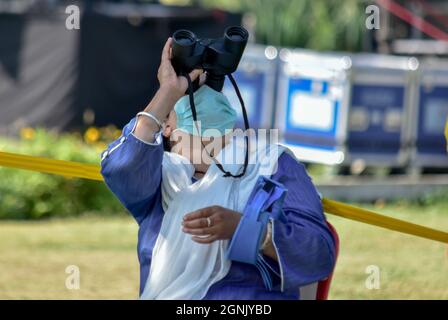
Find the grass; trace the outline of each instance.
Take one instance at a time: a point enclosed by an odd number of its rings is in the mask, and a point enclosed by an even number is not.
[[[330,299],[448,299],[448,246],[445,244],[371,226],[329,215],[329,220],[337,229],[341,239],[341,250],[330,295]],[[405,220],[441,230],[448,231],[448,212],[447,205],[443,203],[437,203],[430,206],[422,207],[396,204],[387,206],[381,209],[375,208],[371,209]],[[370,265],[378,266],[380,271],[380,289],[367,289],[365,284],[368,276],[365,269]]]
[[[0,298],[9,299],[133,299],[138,298],[138,263],[136,255],[136,247],[137,227],[130,218],[109,218],[88,217],[84,218],[61,219],[33,222],[14,221],[1,223],[0,244]],[[80,290],[66,290],[65,282],[68,275],[65,271],[68,265],[75,265],[79,267],[80,273]]]
[[[123,216],[105,218],[88,216],[81,218],[44,220],[35,222],[11,221],[0,221],[0,299],[138,299],[138,264],[136,252],[137,227],[131,218]],[[330,293],[330,299],[448,299],[448,258],[447,245],[386,230],[333,216],[327,216],[337,229],[341,239],[341,250]],[[437,203],[427,207],[395,204],[386,206],[379,211],[417,223],[448,231],[448,214],[446,205]],[[75,265],[80,268],[80,290],[67,290],[64,284],[68,275],[65,271],[68,265]],[[367,289],[365,283],[368,276],[365,269],[370,265],[378,266],[380,271],[380,289]]]

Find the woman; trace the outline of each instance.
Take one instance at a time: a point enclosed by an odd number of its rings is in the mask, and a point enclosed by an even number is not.
[[[223,155],[232,154],[232,159],[244,157],[244,145],[225,134],[235,125],[236,114],[223,95],[203,85],[194,95],[198,118],[204,127],[197,132],[192,122],[188,99],[184,94],[188,86],[187,79],[177,76],[171,64],[171,39],[168,39],[163,50],[158,75],[160,87],[148,106],[123,129],[122,136],[111,144],[102,156],[102,174],[109,188],[132,214],[139,225],[138,254],[140,265],[140,294],[142,299],[299,299],[299,287],[324,279],[332,272],[335,261],[334,241],[326,223],[319,196],[304,168],[287,149],[278,145],[268,145],[269,156],[261,156],[259,151],[250,150],[250,159],[255,159],[242,178],[224,177],[218,168],[219,164],[236,175],[242,167],[226,160]],[[240,221],[242,211],[259,175],[265,175],[282,184],[289,190],[282,206],[287,221],[272,221],[269,225],[259,252],[273,282],[272,290],[266,288],[259,270],[255,265],[226,260],[225,251]],[[189,74],[192,80],[202,76],[202,70],[194,70]],[[174,141],[164,145],[172,151],[164,151],[162,137]],[[204,147],[210,150],[204,153]]]

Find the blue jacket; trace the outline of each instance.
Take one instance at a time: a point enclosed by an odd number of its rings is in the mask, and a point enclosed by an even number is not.
[[[326,223],[320,198],[303,165],[286,153],[279,156],[277,172],[270,177],[283,184],[288,190],[283,206],[288,222],[276,221],[273,226],[273,240],[278,256],[278,262],[266,256],[263,258],[269,266],[274,285],[271,291],[266,289],[258,269],[253,265],[233,261],[230,271],[225,277],[210,288],[204,299],[299,299],[299,287],[324,279],[332,272],[335,262],[335,242]],[[155,143],[147,143],[133,135],[136,119],[134,118],[124,127],[122,136],[110,144],[102,155],[101,172],[108,187],[131,213],[139,225],[137,252],[140,265],[140,295],[143,290],[149,273],[152,257],[152,251],[160,229],[164,212],[161,203],[161,169],[164,150],[159,136]]]

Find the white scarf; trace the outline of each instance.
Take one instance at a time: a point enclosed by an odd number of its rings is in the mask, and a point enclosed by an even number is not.
[[[190,234],[183,233],[181,223],[184,215],[193,211],[213,205],[221,206],[238,212],[242,212],[260,174],[269,176],[276,170],[278,158],[285,148],[276,144],[268,144],[261,148],[254,148],[255,144],[251,143],[250,161],[245,176],[240,178],[224,177],[222,172],[212,163],[203,178],[192,184],[191,179],[195,170],[193,166],[188,159],[175,153],[165,152],[162,164],[162,205],[165,212],[160,231],[154,247],[151,267],[141,299],[202,299],[213,284],[225,277],[231,267],[231,261],[225,258],[228,241],[219,240],[209,244],[200,244],[193,241]],[[226,170],[236,174],[240,168],[245,155],[244,140],[240,137],[233,137],[226,147],[215,158],[223,165]]]

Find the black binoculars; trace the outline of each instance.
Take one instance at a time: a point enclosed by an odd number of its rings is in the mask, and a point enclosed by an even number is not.
[[[231,26],[226,29],[223,37],[216,39],[198,39],[194,33],[188,30],[179,30],[174,33],[172,37],[172,63],[175,70],[178,75],[187,74],[194,69],[200,68],[207,72],[207,78],[205,83],[216,91],[221,91],[224,84],[225,75],[233,73],[237,68],[247,43],[248,37],[248,33],[246,29],[238,26]],[[193,90],[197,89],[199,85],[199,80],[193,81]]]

